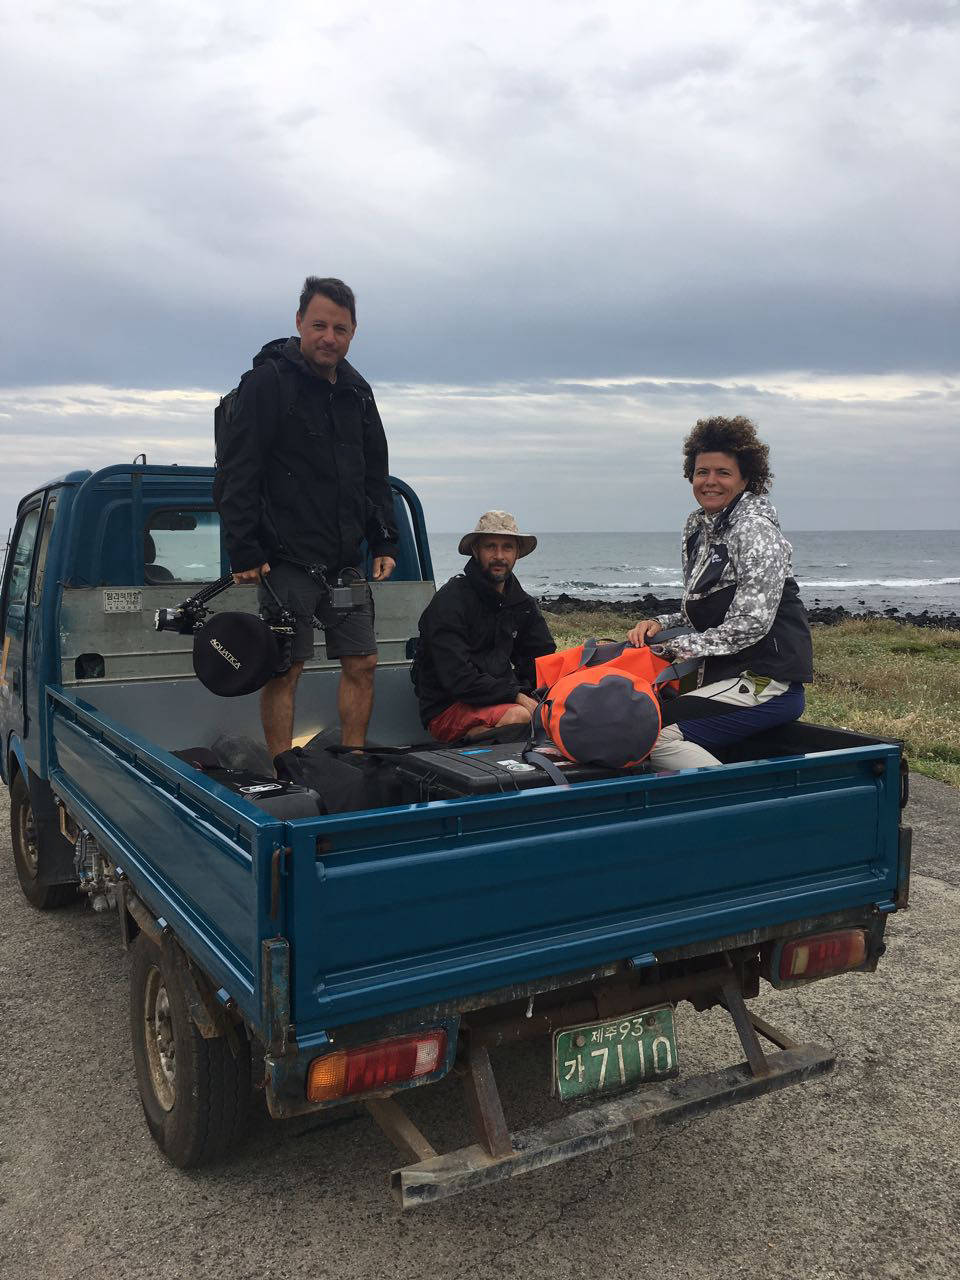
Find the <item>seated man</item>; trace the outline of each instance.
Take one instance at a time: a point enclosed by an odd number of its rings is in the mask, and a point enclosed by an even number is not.
[[[420,632],[413,675],[423,723],[433,737],[444,743],[474,737],[496,726],[528,722],[537,702],[529,696],[535,684],[534,658],[554,651],[556,646],[536,602],[524,592],[512,571],[517,559],[531,553],[538,543],[535,536],[520,534],[514,517],[503,511],[487,511],[474,529],[459,542],[459,553],[471,556],[462,572],[441,587],[419,619]]]

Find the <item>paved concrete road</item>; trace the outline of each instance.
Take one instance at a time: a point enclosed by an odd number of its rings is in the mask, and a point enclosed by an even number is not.
[[[400,1217],[386,1190],[393,1150],[366,1116],[354,1115],[332,1127],[305,1120],[278,1126],[258,1113],[245,1146],[224,1170],[184,1175],[167,1166],[147,1134],[133,1082],[127,1022],[126,966],[113,918],[79,907],[41,915],[27,907],[16,886],[5,833],[0,843],[0,1275],[43,1278],[368,1277],[550,1277],[717,1280],[727,1277],[784,1277],[793,1280],[960,1276],[960,1090],[957,1055],[960,1044],[960,795],[944,786],[916,778],[910,816],[916,829],[912,908],[891,920],[888,952],[877,975],[840,977],[795,994],[765,994],[755,1008],[796,1035],[835,1045],[840,1060],[833,1076],[662,1132],[646,1144],[636,1142]],[[720,1014],[696,1015],[684,1004],[678,1015],[682,1060],[689,1070],[742,1058]],[[504,1058],[499,1072],[510,1117],[532,1120],[546,1103],[522,1090],[526,1072],[542,1080],[546,1060],[529,1046]],[[417,1117],[438,1141],[463,1141],[456,1085],[443,1084],[418,1103]]]

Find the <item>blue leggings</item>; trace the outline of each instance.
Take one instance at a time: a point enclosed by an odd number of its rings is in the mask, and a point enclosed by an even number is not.
[[[713,717],[680,721],[678,725],[685,740],[698,744],[707,750],[740,740],[767,729],[798,719],[805,709],[805,696],[803,684],[794,681],[783,694],[755,706],[732,711]]]

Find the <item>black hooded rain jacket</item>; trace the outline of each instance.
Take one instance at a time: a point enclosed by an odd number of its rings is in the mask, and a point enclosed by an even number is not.
[[[222,490],[219,505],[231,567],[237,573],[279,558],[307,565],[320,564],[332,571],[361,564],[361,543],[365,538],[371,555],[396,555],[396,529],[384,431],[370,385],[346,360],[338,364],[336,384],[312,370],[301,354],[298,337],[267,344],[240,385],[233,419],[219,445]]]
[[[502,594],[485,578],[475,560],[469,560],[463,573],[451,579],[438,591],[421,616],[413,676],[424,726],[456,701],[473,706],[487,706],[515,701],[518,692],[529,692],[535,685],[535,658],[554,651],[556,646],[536,601],[526,593],[512,574],[508,577]]]

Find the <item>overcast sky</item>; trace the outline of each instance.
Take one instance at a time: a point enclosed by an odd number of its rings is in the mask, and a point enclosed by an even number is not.
[[[357,290],[360,325],[349,357],[374,384],[390,440],[392,469],[421,491],[433,529],[457,529],[487,506],[506,506],[537,529],[675,529],[691,502],[680,472],[681,437],[700,415],[750,413],[772,446],[775,500],[786,528],[954,528],[960,525],[958,170],[960,7],[951,0],[656,3],[410,1],[401,6],[232,3],[0,3],[2,320],[0,351],[1,521],[5,529],[24,490],[63,470],[130,460],[205,462],[212,458],[212,407],[266,340],[292,331],[298,291],[306,273],[341,275]]]

